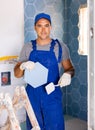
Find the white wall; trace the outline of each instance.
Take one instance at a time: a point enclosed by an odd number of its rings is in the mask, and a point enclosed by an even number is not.
[[[24,1],[22,0],[0,0],[0,57],[3,56],[12,55],[10,56],[15,55],[19,55],[21,49],[23,44],[24,44]]]
[[[19,54],[24,43],[24,0],[0,0],[0,57],[5,56],[15,56],[13,55],[19,56]],[[11,85],[1,86],[1,82],[0,85],[0,92],[7,93],[5,92],[12,94],[12,96],[15,88],[15,86],[19,85],[19,83],[24,84],[19,81],[21,81],[20,79],[16,79],[13,74],[13,69],[14,65],[13,64],[9,64],[5,63],[7,64],[0,64],[0,81],[1,79],[1,72],[11,72]],[[7,114],[8,114],[6,110],[3,110],[2,113],[2,115],[0,115],[0,127],[5,124],[7,118]],[[19,121],[24,121],[26,116],[25,113],[25,111],[26,110],[22,109],[17,113]],[[1,68],[4,67],[3,69]]]

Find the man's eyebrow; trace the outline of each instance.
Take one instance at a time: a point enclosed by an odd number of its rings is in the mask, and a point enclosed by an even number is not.
[[[38,26],[51,26],[49,25],[51,24],[47,23],[43,25],[39,23],[35,25]]]

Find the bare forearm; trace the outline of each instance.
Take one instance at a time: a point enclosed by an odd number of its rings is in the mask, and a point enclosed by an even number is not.
[[[20,69],[21,62],[18,62],[14,68],[14,73],[15,77],[19,78],[23,76],[24,72],[24,71]]]
[[[71,75],[71,77],[73,77],[75,73],[75,70],[73,66],[72,67],[64,71],[67,73]]]
[[[75,73],[75,70],[70,60],[71,59],[68,59],[64,61],[63,60],[62,65],[64,69],[64,73],[65,72],[72,75],[70,76],[73,77]]]

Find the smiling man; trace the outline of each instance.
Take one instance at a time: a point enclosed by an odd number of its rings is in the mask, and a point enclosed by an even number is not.
[[[15,67],[14,69],[14,73],[17,78],[21,77],[24,75],[25,69],[31,70],[35,67],[35,63],[38,62],[48,69],[48,73],[47,80],[46,84],[44,84],[35,88],[29,84],[27,84],[26,90],[29,98],[32,105],[39,124],[41,129],[42,130],[65,130],[64,123],[63,111],[62,104],[62,96],[61,87],[66,87],[64,86],[70,85],[71,81],[71,77],[73,77],[74,73],[74,68],[70,58],[69,51],[69,50],[65,44],[58,41],[57,39],[55,40],[50,37],[51,30],[52,28],[52,24],[50,15],[43,13],[39,13],[41,14],[37,14],[34,21],[34,28],[37,34],[37,39],[33,40],[31,40],[29,44],[25,44],[23,48],[22,49],[20,56],[19,61]],[[45,86],[52,82],[56,85],[56,84],[60,85],[54,89],[56,90],[52,92],[53,93],[48,94],[45,88]],[[60,63],[64,70],[64,72],[60,78],[59,73],[59,65]],[[32,128],[28,116],[27,117],[27,130],[31,130]]]

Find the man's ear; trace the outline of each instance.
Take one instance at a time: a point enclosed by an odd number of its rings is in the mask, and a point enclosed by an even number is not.
[[[34,29],[36,32],[36,26],[34,24]]]

